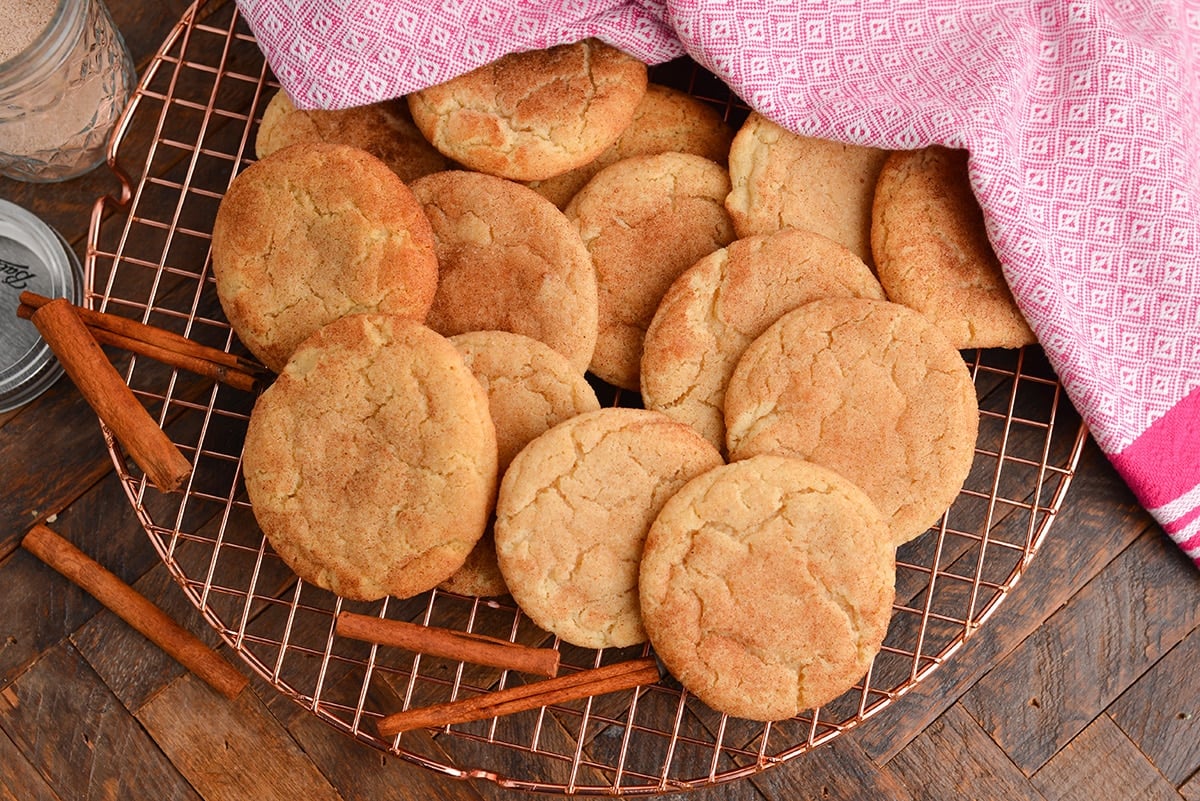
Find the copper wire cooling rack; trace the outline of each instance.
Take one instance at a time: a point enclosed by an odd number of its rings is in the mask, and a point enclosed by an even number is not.
[[[252,670],[324,721],[373,746],[448,775],[483,777],[520,789],[587,794],[645,794],[710,785],[749,775],[798,756],[866,720],[920,682],[974,634],[1017,582],[1049,530],[1074,471],[1086,433],[1038,349],[966,353],[981,403],[981,428],[973,469],[962,493],[938,525],[899,552],[896,603],[884,647],[862,682],[827,706],[769,726],[726,717],[711,711],[669,679],[650,687],[486,721],[406,734],[385,742],[375,733],[378,716],[400,709],[485,693],[523,681],[521,675],[359,643],[334,636],[334,617],[343,609],[559,647],[565,672],[641,656],[643,649],[596,652],[559,643],[529,623],[508,600],[482,600],[434,591],[412,599],[355,604],[301,583],[271,550],[254,521],[240,481],[241,448],[253,396],[135,358],[125,379],[195,466],[184,494],[159,495],[126,461],[111,436],[108,441],[124,487],[152,543],[193,604]],[[277,85],[233,3],[200,3],[185,14],[149,66],[114,140],[109,160],[122,183],[122,198],[101,198],[94,209],[86,262],[86,302],[94,308],[130,316],[224,349],[240,348],[219,309],[209,267],[209,237],[218,202],[234,176],[252,160],[257,121]],[[673,63],[653,71],[654,80],[675,85],[720,108],[735,126],[747,110],[719,81],[691,64]]]

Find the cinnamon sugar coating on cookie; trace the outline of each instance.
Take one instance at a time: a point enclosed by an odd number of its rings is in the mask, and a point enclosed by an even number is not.
[[[493,176],[464,171],[448,171],[423,177],[411,186],[433,228],[439,267],[439,285],[426,321],[431,328],[449,336],[471,331],[504,330],[538,339],[563,355],[581,375],[592,359],[597,335],[597,281],[592,259],[574,226],[558,208],[525,186]]]
[[[959,348],[1018,347],[1036,342],[1030,327],[1018,309],[987,236],[982,212],[969,184],[966,151],[933,147],[893,153],[884,165],[878,181],[873,209],[872,246],[879,279],[890,299],[924,313]]]
[[[555,425],[583,413],[598,410],[600,405],[595,393],[584,377],[563,356],[537,340],[504,331],[476,331],[449,338],[487,394],[490,414],[496,429],[499,475],[503,475],[512,459],[531,441]],[[498,566],[492,530],[490,526],[461,569],[439,586],[443,589],[467,595],[494,596],[506,594],[508,590]]]
[[[421,324],[388,315],[349,315],[323,328],[301,344],[275,383],[260,396],[251,415],[244,446],[244,476],[254,514],[275,551],[301,578],[348,598],[370,600],[389,595],[408,597],[432,588],[459,568],[484,531],[493,505],[497,475],[496,439],[485,393],[452,344]]]
[[[678,276],[699,259],[733,241],[734,231],[722,201],[730,186],[727,172],[719,165],[694,154],[668,153],[634,157],[614,163],[597,174],[572,200],[564,213],[574,222],[594,261],[599,289],[599,332],[590,371],[605,381],[626,389],[637,390],[644,334],[663,295]]]
[[[272,370],[280,371],[297,345],[322,326],[350,313],[380,312],[422,321],[430,309],[438,281],[432,229],[411,191],[383,162],[366,152],[346,145],[303,143],[287,147],[250,166],[236,177],[220,203],[213,228],[212,265],[220,304],[241,341]]]
[[[647,530],[665,501],[690,478],[722,463],[719,453],[693,430],[656,412],[623,408],[606,408],[572,418],[541,435],[518,454],[503,477],[496,507],[496,550],[501,570],[516,602],[536,624],[575,645],[595,648],[628,646],[645,640],[638,602],[638,567]]]
[[[280,89],[268,102],[256,138],[256,154],[260,160],[285,147],[302,142],[320,142],[349,145],[365,150],[384,162],[406,183],[428,174],[447,169],[450,165],[446,158],[430,145],[413,122],[406,102],[402,99],[338,110],[301,110],[296,108],[286,93]]]
[[[872,259],[870,238],[871,212],[876,180],[889,151],[802,136],[788,130],[758,114],[752,113],[735,136],[728,159],[732,188],[726,202],[739,237],[771,233],[788,227],[813,230],[843,244],[870,265]]]
[[[511,54],[458,77],[407,96],[414,121],[428,140],[447,157],[471,169],[515,180],[543,180],[589,162],[615,141],[629,123],[647,85],[647,69],[642,62],[596,39]]]
[[[777,234],[742,238],[700,260],[681,275],[666,292],[645,335],[641,365],[641,393],[645,406],[691,425],[722,450],[725,446],[724,399],[726,384],[745,348],[782,314],[807,302],[825,297],[854,296],[884,299],[882,288],[864,262],[843,246],[814,232],[787,228]]]
[[[979,415],[974,383],[961,355],[926,317],[899,304],[858,298],[816,300],[784,315],[748,347],[729,381],[724,402],[730,458],[736,460],[766,452],[806,459],[836,470],[862,488],[887,518],[896,544],[915,538],[933,524],[958,495],[973,462]]]
[[[884,520],[863,492],[837,473],[805,461],[770,455],[761,455],[708,471],[684,485],[663,507],[647,535],[640,571],[640,598],[644,624],[656,653],[682,685],[716,711],[760,721],[781,720],[827,703],[851,687],[869,668],[886,634],[894,596],[895,552]]]
[[[561,208],[565,208],[573,196],[601,169],[620,160],[640,155],[653,155],[668,152],[693,153],[720,164],[726,165],[733,133],[719,112],[708,104],[679,90],[650,83],[645,94],[635,110],[632,120],[618,139],[591,162],[560,175],[540,181],[529,182],[529,186]]]

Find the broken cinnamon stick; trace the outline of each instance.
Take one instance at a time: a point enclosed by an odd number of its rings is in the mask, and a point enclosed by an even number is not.
[[[192,472],[190,463],[156,423],[122,379],[77,314],[74,305],[64,299],[56,299],[45,304],[31,315],[32,321],[80,392],[155,487],[164,492],[176,491]]]
[[[485,719],[623,690],[657,682],[661,675],[655,659],[643,658],[614,664],[451,702],[397,712],[378,720],[377,731],[383,737],[392,737],[400,733],[423,727],[437,728],[452,724]]]
[[[399,647],[414,652],[482,665],[552,677],[557,674],[560,652],[549,648],[534,648],[482,635],[426,626],[343,611],[338,615],[335,631],[339,635],[358,640]]]
[[[256,376],[227,364],[226,360],[218,361],[199,357],[190,352],[179,352],[156,342],[136,338],[104,328],[97,327],[86,322],[85,308],[76,308],[89,332],[99,344],[113,346],[134,354],[145,356],[164,364],[191,372],[248,392],[255,392],[260,385]],[[17,316],[29,320],[38,307],[21,303],[18,307]],[[146,326],[142,327],[163,334],[170,333]],[[173,348],[175,344],[170,340],[166,340]],[[213,350],[214,353],[229,354]]]
[[[234,699],[245,687],[249,680],[218,654],[167,615],[156,605],[48,527],[38,523],[22,539],[22,547],[93,596],[106,607],[227,698]]]

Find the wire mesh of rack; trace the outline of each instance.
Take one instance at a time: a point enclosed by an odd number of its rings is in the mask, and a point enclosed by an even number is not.
[[[384,741],[373,723],[387,712],[486,693],[522,682],[519,674],[357,642],[334,634],[336,614],[348,610],[560,648],[564,672],[602,665],[649,653],[645,648],[595,652],[560,643],[528,621],[509,599],[481,599],[434,591],[406,600],[349,602],[299,581],[271,549],[256,524],[240,480],[241,448],[254,396],[135,357],[124,377],[195,467],[183,494],[159,495],[125,460],[118,443],[105,434],[127,495],[155,548],[192,603],[252,670],[324,721],[381,750],[448,775],[483,777],[514,788],[577,794],[646,794],[711,785],[750,775],[802,754],[863,722],[918,684],[975,633],[1018,581],[1051,526],[1074,472],[1087,433],[1039,350],[965,352],[982,410],[974,465],[961,494],[936,526],[898,552],[896,601],[885,645],[866,676],[834,702],[785,721],[766,725],[724,716],[705,707],[669,678],[648,687],[437,730],[409,732]],[[279,87],[233,3],[201,3],[187,11],[148,67],[110,149],[110,164],[122,182],[122,197],[99,198],[93,211],[86,262],[87,305],[138,319],[233,352],[241,348],[220,310],[210,270],[208,242],[218,203],[233,177],[253,160],[254,133],[266,102]],[[736,127],[749,111],[721,82],[689,61],[655,67],[650,77],[711,103]],[[610,390],[605,401],[620,405],[638,400]]]

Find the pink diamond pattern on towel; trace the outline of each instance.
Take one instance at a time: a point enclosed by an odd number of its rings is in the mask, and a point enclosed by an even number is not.
[[[1200,502],[1200,214],[1200,4],[1195,0],[703,0],[444,0],[438,4],[413,0],[238,0],[276,74],[300,106],[342,107],[398,96],[455,76],[507,53],[597,36],[653,64],[686,53],[721,77],[750,105],[794,132],[903,150],[936,143],[969,149],[971,179],[1013,293],[1098,443],[1189,556],[1200,561],[1194,511]],[[1160,458],[1170,440],[1170,459]]]

